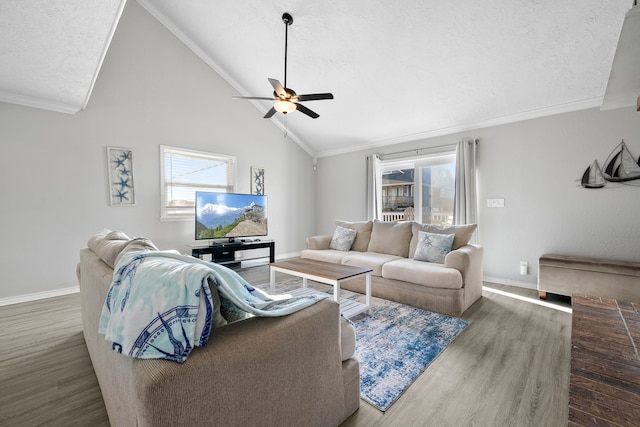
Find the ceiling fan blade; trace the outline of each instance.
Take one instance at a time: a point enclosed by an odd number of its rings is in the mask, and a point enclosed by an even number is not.
[[[268,78],[269,81],[274,89],[275,93],[281,98],[287,98],[287,93],[285,89],[277,79]]]
[[[319,93],[317,94],[316,94],[297,95],[298,100],[301,101],[326,100],[329,99],[334,99],[334,97],[332,93]]]
[[[269,97],[254,97],[236,96],[232,96],[232,99],[244,99],[263,100],[276,100],[279,98]]]
[[[264,118],[271,118],[276,112],[276,111],[274,107],[272,107],[264,116]]]
[[[314,119],[318,118],[319,116],[318,114],[301,104],[297,103],[296,105],[296,109],[301,112],[305,114]]]

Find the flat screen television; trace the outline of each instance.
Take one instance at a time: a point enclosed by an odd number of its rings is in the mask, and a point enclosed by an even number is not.
[[[195,221],[195,240],[220,239],[227,239],[230,243],[239,238],[267,236],[268,232],[267,209],[267,196],[247,194],[211,192],[196,192]]]

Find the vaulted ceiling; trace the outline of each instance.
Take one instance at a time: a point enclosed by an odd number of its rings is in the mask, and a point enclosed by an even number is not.
[[[0,101],[9,102],[68,113],[76,113],[86,105],[126,0],[114,1],[88,0],[1,0],[0,5]]]
[[[287,85],[299,93],[333,92],[335,99],[304,103],[321,116],[315,120],[297,112],[270,118],[311,154],[319,156],[407,141],[590,107],[601,107],[623,22],[633,3],[629,0],[535,0],[506,2],[502,0],[465,0],[445,2],[435,0],[341,1],[266,0],[230,1],[194,0],[178,2],[170,0],[137,0],[145,8],[233,86],[240,95],[272,96],[268,77],[284,81],[284,53],[285,27],[281,19],[283,12],[290,12],[295,20],[289,28]],[[0,101],[72,113],[85,108],[126,0],[5,0],[0,3]],[[256,121],[273,105],[268,101],[254,101]]]

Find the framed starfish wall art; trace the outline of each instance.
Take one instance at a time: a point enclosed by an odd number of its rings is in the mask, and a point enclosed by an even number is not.
[[[251,194],[261,195],[265,195],[264,186],[264,180],[265,170],[263,167],[251,166]]]
[[[107,147],[108,177],[110,206],[130,206],[135,205],[135,194],[133,170],[133,149],[116,147]]]

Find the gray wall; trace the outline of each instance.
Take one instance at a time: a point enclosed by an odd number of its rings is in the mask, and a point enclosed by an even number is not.
[[[89,235],[105,227],[153,239],[160,248],[187,251],[193,237],[193,222],[160,222],[159,217],[159,144],[171,145],[238,156],[238,191],[249,192],[249,169],[253,165],[266,167],[266,190],[269,197],[270,237],[276,240],[277,257],[289,256],[303,248],[306,235],[332,233],[335,219],[358,220],[366,218],[365,156],[373,151],[383,153],[452,143],[461,138],[480,137],[479,164],[480,242],[485,248],[484,276],[499,282],[527,286],[535,285],[538,256],[550,252],[640,260],[640,187],[612,186],[599,190],[584,190],[577,183],[585,168],[596,158],[601,162],[623,137],[636,157],[640,154],[640,114],[630,108],[605,112],[589,110],[488,128],[404,144],[318,159],[317,172],[313,171],[312,159],[247,102],[229,100],[235,92],[231,87],[135,2],[128,2],[87,108],[74,116],[0,103],[0,231],[3,243],[0,249],[0,299],[76,286],[75,265]],[[133,148],[137,205],[132,207],[109,207],[107,191],[106,146],[119,146]],[[505,198],[505,208],[486,208],[486,198]],[[519,276],[519,260],[529,261],[530,275]]]
[[[131,236],[148,236],[162,249],[188,250],[187,244],[193,243],[194,221],[160,222],[159,145],[163,144],[238,156],[238,192],[250,192],[250,166],[263,166],[266,170],[265,188],[269,199],[270,238],[275,239],[277,256],[295,253],[304,246],[305,237],[312,234],[315,222],[314,196],[308,189],[313,188],[315,179],[311,157],[266,119],[249,102],[230,99],[235,92],[226,82],[135,2],[128,2],[86,110],[72,116],[0,102],[0,231],[2,238],[0,249],[0,299],[76,286],[75,270],[79,250],[84,247],[89,236],[103,228],[122,230]],[[107,190],[106,146],[130,147],[134,153],[134,171],[137,205],[132,207],[109,207]],[[291,221],[292,211],[299,221]]]
[[[623,138],[633,155],[640,156],[640,115],[633,107],[604,112],[594,109],[524,121],[419,141],[318,159],[317,177],[317,233],[329,234],[333,231],[335,219],[361,220],[366,218],[366,171],[365,156],[373,152],[386,153],[453,143],[462,138],[478,138],[479,238],[485,249],[484,272],[485,278],[501,283],[534,287],[537,281],[537,259],[544,253],[570,254],[640,261],[640,186],[608,185],[604,189],[590,190],[579,187],[579,180],[587,166],[595,159],[602,165],[608,155]],[[487,198],[505,198],[505,208],[487,208]],[[519,275],[520,260],[529,262],[529,275]]]

